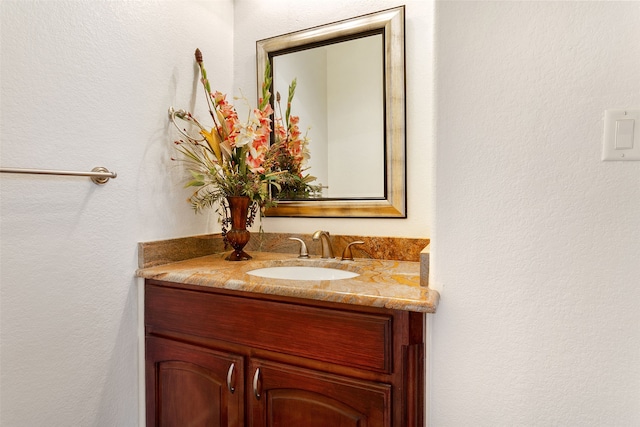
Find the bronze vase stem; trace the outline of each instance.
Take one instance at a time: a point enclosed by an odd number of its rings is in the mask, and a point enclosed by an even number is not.
[[[246,229],[248,212],[250,201],[249,197],[245,196],[228,196],[227,200],[231,217],[231,230],[226,233],[226,240],[234,250],[231,254],[226,257],[226,260],[233,261],[237,261],[248,260],[252,258],[250,255],[243,251],[243,249],[250,239],[250,232]]]

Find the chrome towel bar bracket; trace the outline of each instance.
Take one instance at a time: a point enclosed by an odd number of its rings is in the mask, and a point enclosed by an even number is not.
[[[93,182],[99,185],[104,184],[109,181],[110,178],[116,178],[117,176],[116,172],[112,172],[103,167],[94,167],[91,172],[64,171],[58,170],[27,169],[19,168],[0,168],[0,173],[38,174],[51,175],[76,176],[81,176],[90,177]]]

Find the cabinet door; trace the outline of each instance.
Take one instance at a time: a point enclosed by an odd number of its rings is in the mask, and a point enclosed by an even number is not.
[[[247,397],[251,427],[382,427],[391,425],[391,385],[353,379],[312,370],[304,369],[262,360],[252,359],[250,363],[251,378],[249,378],[251,391]]]
[[[233,355],[155,337],[146,337],[146,388],[147,426],[175,426],[184,427],[191,426],[234,427],[243,425],[244,413],[244,379],[243,364],[244,360],[241,356]]]

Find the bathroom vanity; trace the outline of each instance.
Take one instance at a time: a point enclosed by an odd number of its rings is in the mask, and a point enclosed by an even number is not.
[[[338,260],[298,259],[293,254],[253,253],[254,260],[238,263],[223,261],[223,253],[140,269],[137,274],[144,279],[144,302],[146,402],[147,425],[282,426],[422,426],[424,413],[424,313],[434,312],[438,301],[438,293],[420,285],[420,262],[381,260],[358,260],[346,263]],[[252,269],[280,265],[333,267],[356,272],[358,277],[339,280],[286,280],[257,277],[247,273]]]
[[[300,249],[281,236],[264,243],[262,233],[244,249],[252,252],[250,245],[260,239],[259,250],[249,253],[254,259],[242,262],[226,262],[218,239],[191,239],[187,245],[168,241],[160,252],[153,246],[139,246],[140,268],[137,276],[144,278],[146,418],[147,426],[166,426],[379,427],[415,427],[424,426],[424,327],[426,314],[435,312],[440,295],[427,287],[428,255],[421,254],[429,240],[351,236],[332,236],[321,230],[305,240],[322,240],[322,251],[315,258],[298,259],[307,252],[302,239]],[[344,118],[347,127],[376,118],[379,126],[369,126],[341,141],[339,129],[330,133],[343,150],[331,159],[326,137],[316,138],[319,143],[309,150],[321,161],[309,167],[312,175],[324,177],[323,197],[279,200],[277,206],[267,209],[264,215],[290,217],[406,218],[404,6],[256,41],[258,89],[265,79],[274,81],[274,94],[282,81],[290,81],[289,71],[297,78],[296,101],[304,105],[305,98],[315,107],[305,109],[325,113],[337,101],[342,107],[338,114],[304,118],[311,124],[332,123]],[[256,276],[254,270],[275,269],[293,276]],[[316,94],[315,90],[327,87],[350,87],[351,101],[341,89]],[[326,67],[304,67],[310,55],[322,60]],[[354,163],[350,154],[365,151],[367,160]],[[359,244],[355,260],[349,246]],[[340,100],[330,101],[330,93],[339,93]],[[372,52],[363,62],[362,51]],[[328,55],[327,48],[338,48]]]

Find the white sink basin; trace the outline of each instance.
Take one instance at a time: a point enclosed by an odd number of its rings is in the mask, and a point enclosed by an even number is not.
[[[336,280],[352,278],[359,276],[359,274],[349,271],[332,268],[322,267],[300,266],[278,266],[276,267],[269,267],[256,269],[247,272],[247,274],[267,278],[293,280]]]

